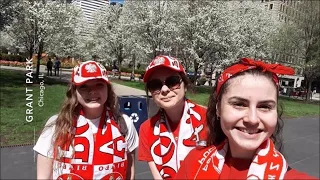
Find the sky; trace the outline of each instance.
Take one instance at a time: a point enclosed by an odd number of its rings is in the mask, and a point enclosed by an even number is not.
[[[124,3],[124,0],[110,0],[109,3],[116,2],[122,4]]]

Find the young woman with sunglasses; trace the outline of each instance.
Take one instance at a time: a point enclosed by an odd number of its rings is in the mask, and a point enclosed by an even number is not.
[[[150,63],[146,70],[144,77],[144,81],[146,84],[146,93],[150,92],[154,101],[160,108],[157,114],[143,123],[140,127],[139,138],[139,147],[138,158],[139,160],[148,162],[150,168],[154,179],[171,179],[175,177],[176,173],[180,166],[180,162],[184,160],[185,156],[198,145],[203,145],[206,137],[205,120],[205,115],[206,109],[192,102],[185,97],[189,81],[183,68],[179,61],[175,58],[167,56],[158,56]]]
[[[176,176],[176,179],[315,179],[315,178],[290,168],[281,151],[282,142],[280,134],[282,132],[283,124],[281,117],[282,112],[278,104],[279,92],[278,94],[279,82],[277,74],[286,74],[290,75],[294,74],[294,69],[277,64],[266,64],[261,61],[257,61],[247,58],[242,58],[239,62],[227,68],[220,76],[213,91],[210,96],[207,112],[207,121],[209,132],[207,141],[209,146],[204,148],[191,151],[184,161]]]

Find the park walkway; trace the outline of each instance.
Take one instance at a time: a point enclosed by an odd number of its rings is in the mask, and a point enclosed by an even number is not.
[[[284,153],[289,164],[293,168],[308,173],[308,174],[319,178],[319,117],[304,117],[302,118],[286,119],[283,132],[284,144]],[[32,149],[33,145],[16,145],[18,146],[6,147],[1,147],[1,174],[0,179],[36,179],[36,166],[35,155]],[[137,161],[136,166],[136,179],[152,179],[151,173],[148,167],[147,163]],[[114,84],[114,88],[117,95],[145,95],[144,91],[117,84]],[[53,77],[63,80],[69,80],[71,74],[65,73],[60,77]],[[24,68],[19,69],[17,68],[12,68],[16,70],[24,70]]]

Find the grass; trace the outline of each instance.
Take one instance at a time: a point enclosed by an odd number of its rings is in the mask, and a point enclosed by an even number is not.
[[[290,97],[280,97],[279,100],[279,104],[283,106],[283,112],[284,110],[283,117],[286,118],[302,117],[306,116],[318,116],[320,115],[319,108],[319,102],[307,102],[303,100],[288,98]],[[194,92],[189,92],[187,93],[187,97],[191,100],[205,106],[207,106],[209,98],[209,94],[211,93],[211,88],[209,87],[205,87],[201,86],[203,87],[195,87],[192,91]],[[112,82],[132,87],[139,89],[144,90],[144,83],[142,82],[137,82],[114,79],[113,78]]]
[[[44,79],[44,87],[45,87],[43,99],[44,99],[44,104],[41,108],[38,104],[38,100],[40,95],[40,85],[35,83],[28,87],[28,89],[32,89],[33,98],[32,102],[33,110],[32,108],[33,118],[32,122],[26,122],[26,111],[28,108],[25,103],[31,102],[26,100],[26,85],[25,81],[26,77],[24,72],[7,70],[1,69],[0,73],[1,91],[1,109],[0,113],[1,117],[1,129],[0,134],[1,146],[34,143],[34,140],[37,140],[39,134],[43,128],[45,123],[49,117],[57,113],[64,98],[66,90],[66,85],[52,80]]]

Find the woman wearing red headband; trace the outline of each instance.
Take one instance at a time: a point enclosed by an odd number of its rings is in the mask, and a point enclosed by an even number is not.
[[[141,125],[139,135],[139,147],[138,158],[139,160],[148,162],[150,168],[154,179],[173,179],[180,166],[180,162],[184,160],[185,156],[197,145],[201,145],[206,140],[205,131],[205,115],[206,109],[192,102],[185,98],[185,94],[189,83],[188,79],[182,66],[177,59],[167,56],[158,56],[148,66],[144,77],[144,81],[146,84],[146,91],[151,93],[154,101],[160,108],[159,112]]]
[[[290,168],[284,157],[280,152],[282,143],[280,135],[283,125],[281,118],[281,114],[278,110],[278,79],[277,74],[286,74],[290,75],[294,74],[294,69],[277,64],[266,64],[261,61],[257,61],[247,58],[242,58],[240,62],[229,67],[221,74],[216,84],[216,89],[210,96],[207,112],[207,120],[209,131],[207,142],[209,146],[200,150],[195,150],[189,153],[177,174],[176,179],[313,179],[313,177]]]

